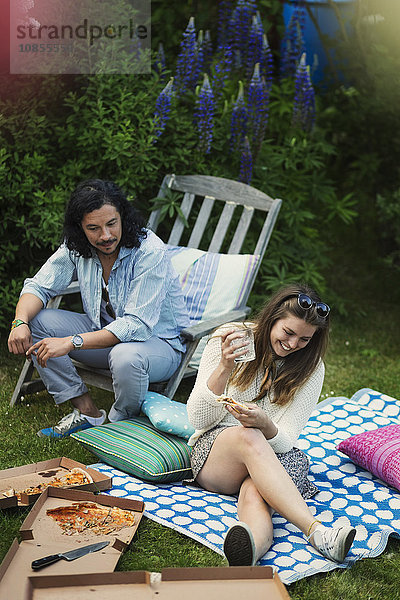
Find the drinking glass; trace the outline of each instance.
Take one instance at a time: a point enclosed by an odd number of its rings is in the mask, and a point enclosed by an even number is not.
[[[247,362],[251,361],[255,359],[254,332],[250,327],[244,326],[239,328],[243,333],[243,337],[236,339],[231,342],[231,345],[241,347],[246,344],[248,344],[248,351],[244,354],[234,359],[235,363]]]

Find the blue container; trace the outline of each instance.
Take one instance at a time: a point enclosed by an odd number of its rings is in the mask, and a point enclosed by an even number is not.
[[[312,79],[313,83],[324,85],[331,82],[335,79],[329,71],[329,64],[327,52],[329,52],[331,61],[334,65],[338,78],[343,81],[343,75],[337,65],[334,48],[327,49],[324,45],[318,30],[306,10],[305,12],[304,39],[307,57],[307,62],[312,68],[316,55],[317,60],[317,64],[312,71]],[[341,40],[340,26],[335,11],[329,4],[327,0],[305,0],[305,2],[311,10],[319,29],[323,35],[329,36],[330,40]],[[337,8],[340,14],[348,35],[352,36],[352,29],[351,22],[355,13],[355,0],[334,0]],[[295,8],[294,2],[290,0],[286,0],[283,9],[283,15],[285,26],[288,26]]]

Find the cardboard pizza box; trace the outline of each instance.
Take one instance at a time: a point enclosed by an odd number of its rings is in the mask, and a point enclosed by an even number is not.
[[[0,490],[0,507],[1,509],[5,509],[18,506],[18,501],[17,496],[14,495],[10,496],[8,494],[8,490]]]
[[[287,590],[271,567],[232,567],[169,569],[163,570],[160,577],[153,577],[158,574],[144,571],[130,572],[115,572],[111,574],[100,573],[83,576],[79,575],[70,577],[62,576],[46,576],[29,578],[26,600],[88,600],[96,597],[107,600],[170,600],[188,597],[192,600],[241,600],[247,597],[253,600],[291,600]]]
[[[121,554],[129,544],[134,536],[144,511],[144,501],[101,495],[96,495],[90,492],[49,487],[40,496],[20,528],[21,543],[14,542],[0,568],[0,600],[19,600],[24,598],[28,582],[28,577],[42,576],[44,572],[48,575],[62,575],[89,574],[95,572],[110,573],[114,571]],[[93,531],[89,530],[71,535],[66,535],[56,521],[45,513],[48,509],[63,506],[70,506],[75,502],[92,502],[107,507],[117,507],[135,512],[135,521],[133,525],[107,534],[96,535]],[[91,553],[72,561],[62,559],[37,571],[32,571],[31,562],[49,555],[56,554],[102,541],[109,541],[109,545],[97,552]]]
[[[79,489],[96,492],[103,491],[112,487],[112,478],[67,457],[61,457],[53,459],[25,465],[0,471],[0,508],[4,509],[15,506],[27,506],[34,503],[40,495],[40,492],[35,494],[22,494],[20,501],[15,495],[8,497],[3,493],[12,490],[21,491],[31,487],[47,484],[53,478],[69,471],[73,468],[78,467],[82,469],[89,474],[94,483],[91,483],[79,486],[74,486],[74,489]]]

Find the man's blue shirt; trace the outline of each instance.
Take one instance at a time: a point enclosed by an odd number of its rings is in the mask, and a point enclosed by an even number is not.
[[[112,268],[108,282],[108,292],[111,304],[117,317],[104,327],[113,333],[121,342],[144,341],[154,335],[169,342],[172,347],[179,351],[184,351],[185,347],[179,336],[182,329],[189,325],[189,319],[178,276],[173,268],[164,243],[151,231],[147,229],[147,235],[138,248],[121,247],[117,258]],[[93,324],[93,330],[101,329],[104,324],[100,318],[102,293],[102,266],[96,254],[89,258],[84,258],[71,251],[63,244],[48,260],[33,278],[26,279],[21,294],[31,293],[40,298],[45,306],[50,299],[65,290],[72,281],[78,280],[80,288],[84,312],[88,315]]]

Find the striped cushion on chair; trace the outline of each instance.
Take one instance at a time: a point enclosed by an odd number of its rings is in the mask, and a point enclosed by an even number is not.
[[[163,483],[180,481],[191,476],[190,457],[191,449],[184,440],[173,435],[161,432],[154,427],[146,417],[138,417],[130,419],[87,429],[70,436],[79,441],[105,463],[146,481]]]
[[[256,255],[243,254],[223,254],[208,252],[196,249],[177,246],[167,246],[173,267],[179,276],[191,324],[204,320],[219,316],[224,312],[228,312],[242,306],[247,299],[248,287],[258,263],[260,257]],[[202,339],[189,365],[197,370],[206,340]]]

